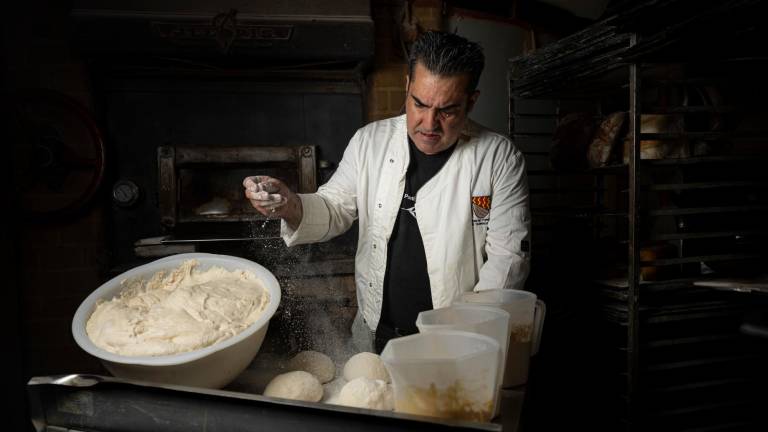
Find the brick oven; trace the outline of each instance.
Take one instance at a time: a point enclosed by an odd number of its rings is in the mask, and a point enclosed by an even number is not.
[[[97,108],[110,155],[106,178],[112,199],[108,212],[108,237],[110,257],[106,272],[111,276],[156,258],[182,252],[207,252],[241,256],[260,263],[276,274],[283,288],[283,300],[263,350],[332,349],[317,344],[344,339],[356,309],[353,275],[356,229],[328,243],[287,248],[279,237],[279,221],[262,217],[244,200],[241,183],[246,175],[265,174],[280,178],[300,192],[312,192],[332,174],[350,137],[364,122],[364,76],[374,52],[373,23],[368,2],[325,1],[286,5],[280,2],[241,2],[212,6],[202,1],[168,2],[158,5],[148,2],[112,2],[108,6],[90,0],[76,2],[72,14],[75,24],[75,42],[89,62]]]

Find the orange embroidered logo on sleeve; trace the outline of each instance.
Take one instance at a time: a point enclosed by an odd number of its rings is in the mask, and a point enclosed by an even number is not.
[[[472,202],[472,207],[475,217],[482,219],[488,217],[490,212],[491,204],[491,196],[474,196],[471,198]]]

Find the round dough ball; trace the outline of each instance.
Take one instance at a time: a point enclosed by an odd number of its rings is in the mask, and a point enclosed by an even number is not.
[[[335,403],[348,406],[363,408],[383,410],[394,410],[394,400],[391,386],[382,380],[374,380],[363,377],[359,377],[347,383],[342,389]]]
[[[305,371],[294,371],[278,375],[271,380],[265,389],[264,396],[267,396],[313,402],[317,402],[321,400],[323,395],[323,387],[315,376]]]
[[[390,382],[390,377],[383,362],[379,356],[373,353],[367,352],[361,352],[351,357],[347,362],[344,367],[343,373],[344,377],[347,381],[351,381],[359,377],[365,377],[374,380],[382,380],[388,383]]]
[[[330,357],[320,352],[314,351],[302,351],[288,361],[287,366],[287,370],[294,371],[298,370],[308,372],[315,376],[321,383],[326,383],[333,380],[335,376],[336,369],[334,364]]]
[[[324,393],[322,402],[330,404],[338,404],[338,398],[341,390],[348,382],[342,378],[344,377],[340,377],[332,381],[323,385]]]

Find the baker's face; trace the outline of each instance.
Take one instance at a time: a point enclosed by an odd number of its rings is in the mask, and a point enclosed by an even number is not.
[[[428,71],[424,66],[417,62],[412,73],[412,77],[407,77],[406,114],[408,134],[419,150],[426,154],[434,154],[446,149],[455,143],[464,127],[469,112],[477,99],[479,92],[475,90],[471,95],[466,92],[467,85],[470,79],[468,74],[444,77],[435,75]]]

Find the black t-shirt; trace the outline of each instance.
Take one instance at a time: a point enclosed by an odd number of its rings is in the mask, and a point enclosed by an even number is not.
[[[387,264],[385,273],[381,321],[382,325],[410,333],[416,333],[415,321],[419,312],[433,308],[424,247],[416,218],[415,205],[418,190],[440,170],[450,157],[456,145],[436,154],[427,155],[418,150],[409,137],[410,161],[406,175],[404,194],[388,245]]]

